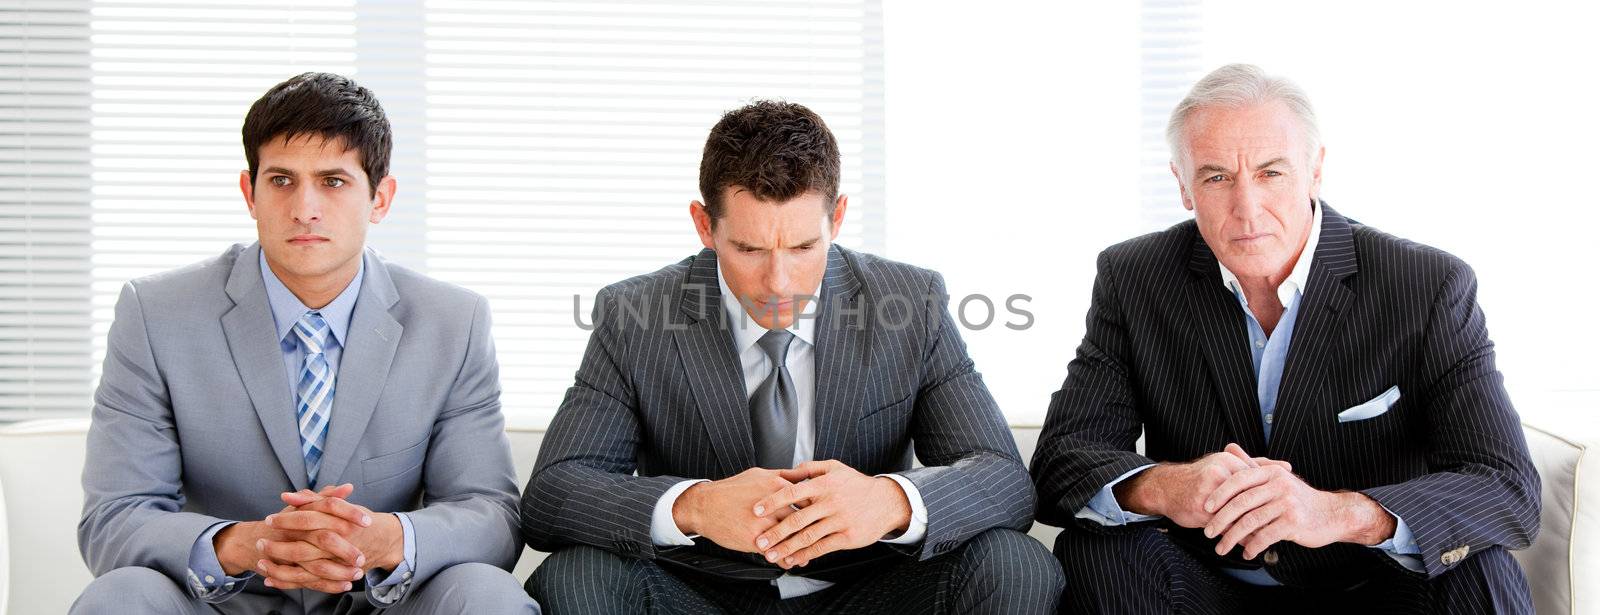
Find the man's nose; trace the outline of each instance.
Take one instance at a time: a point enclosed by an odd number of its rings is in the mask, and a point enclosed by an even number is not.
[[[774,253],[769,262],[768,270],[766,274],[766,284],[769,291],[774,295],[780,295],[787,291],[791,275],[789,271],[790,265],[788,257],[780,253]],[[781,301],[788,298],[779,296],[777,300]]]
[[[291,197],[290,213],[295,223],[303,225],[309,225],[319,221],[324,204],[316,190],[298,189]]]
[[[1233,204],[1232,211],[1234,216],[1243,220],[1252,220],[1261,214],[1265,206],[1264,199],[1268,198],[1268,192],[1256,186],[1252,181],[1235,181],[1233,192]]]

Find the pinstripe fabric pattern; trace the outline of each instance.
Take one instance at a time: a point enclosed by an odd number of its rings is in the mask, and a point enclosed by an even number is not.
[[[1054,395],[1032,468],[1040,499],[1039,519],[1089,532],[1128,532],[1131,528],[1103,527],[1072,516],[1104,485],[1133,468],[1155,461],[1189,461],[1237,441],[1250,453],[1289,461],[1307,482],[1320,490],[1361,490],[1405,520],[1416,536],[1429,579],[1461,564],[1446,554],[1528,546],[1539,527],[1539,486],[1516,415],[1497,372],[1471,268],[1449,254],[1353,223],[1324,204],[1324,223],[1284,372],[1270,445],[1263,436],[1244,318],[1234,297],[1223,288],[1216,259],[1191,221],[1108,248],[1101,254],[1085,336],[1062,389]],[[1268,570],[1291,587],[1348,587],[1383,567],[1400,568],[1385,555],[1360,545],[1340,544],[1314,550],[1282,543],[1272,549],[1278,562]],[[1371,419],[1340,424],[1336,413],[1368,400],[1396,384],[1405,395],[1389,411]],[[1194,546],[1213,544],[1197,531],[1172,529],[1172,539]],[[1146,456],[1132,452],[1142,429],[1146,440]]]
[[[755,555],[729,551],[703,540],[693,547],[657,548],[650,539],[651,510],[669,486],[687,478],[723,479],[756,465],[745,386],[720,298],[715,252],[706,250],[673,266],[606,287],[597,298],[590,342],[575,379],[549,429],[522,501],[522,536],[532,547],[550,552],[569,545],[589,545],[627,556],[655,559],[728,579],[770,580],[783,572]],[[907,555],[924,560],[953,550],[988,528],[1028,529],[1034,502],[1029,479],[1004,420],[971,361],[947,308],[942,278],[929,271],[833,247],[824,278],[816,345],[816,460],[837,459],[866,474],[899,472],[917,485],[929,513],[926,539],[916,547],[875,546],[824,556],[807,567],[806,575],[825,580],[848,580]],[[910,470],[913,441],[924,467]]]
[[[1113,613],[1212,615],[1300,613],[1325,613],[1478,615],[1488,613],[1532,613],[1527,585],[1511,555],[1497,546],[1463,562],[1459,567],[1430,581],[1395,568],[1384,567],[1353,591],[1283,587],[1252,587],[1231,579],[1204,565],[1193,552],[1182,548],[1153,526],[1145,525],[1126,532],[1087,532],[1072,527],[1058,535],[1056,551],[1065,569],[1080,572],[1071,576],[1063,594],[1062,613],[1102,614]]]
[[[789,600],[777,600],[773,586],[761,581],[732,581],[682,569],[670,574],[655,561],[622,556],[594,547],[576,545],[553,555],[529,578],[528,591],[553,615],[588,613],[615,615],[630,613],[716,614],[859,613],[947,613],[1007,615],[1054,612],[1062,581],[1059,567],[1039,543],[1027,535],[1011,529],[999,528],[980,533],[955,551],[928,561],[904,560],[866,572],[853,582]],[[589,581],[576,585],[563,582],[576,577]],[[574,587],[577,591],[552,591]]]

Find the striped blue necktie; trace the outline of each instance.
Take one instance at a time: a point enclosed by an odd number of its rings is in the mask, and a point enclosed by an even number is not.
[[[324,353],[331,331],[325,320],[315,310],[304,314],[296,323],[293,329],[303,353],[303,362],[296,390],[297,416],[302,453],[305,460],[309,484],[316,484],[325,445],[334,391],[335,377]]]

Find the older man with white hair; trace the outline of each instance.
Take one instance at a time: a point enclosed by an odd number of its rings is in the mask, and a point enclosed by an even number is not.
[[[1540,483],[1495,362],[1471,268],[1443,251],[1398,238],[1346,218],[1319,199],[1324,154],[1309,98],[1296,85],[1248,65],[1228,65],[1201,79],[1174,111],[1167,129],[1182,203],[1195,219],[1110,247],[1100,255],[1085,337],[1052,404],[1032,465],[1041,521],[1066,527],[1054,549],[1067,574],[1063,611],[1091,613],[1383,612],[1532,613],[1526,580],[1507,550],[1527,547],[1538,530]],[[1134,451],[1142,432],[1145,453]]]

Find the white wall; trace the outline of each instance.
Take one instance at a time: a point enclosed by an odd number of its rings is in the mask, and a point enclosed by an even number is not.
[[[1066,366],[1082,336],[1096,253],[1107,246],[1134,233],[1138,196],[1139,49],[1136,3],[1051,3],[1016,1],[958,3],[885,0],[888,256],[942,272],[954,298],[977,292],[990,295],[1002,313],[991,328],[963,333],[978,366],[1008,417],[1015,423],[1042,422],[1050,396],[1065,378]],[[999,324],[1013,318],[1003,312],[1004,298],[1017,292],[1033,296],[1034,327],[1016,332]],[[970,321],[981,321],[980,304],[971,304]]]

